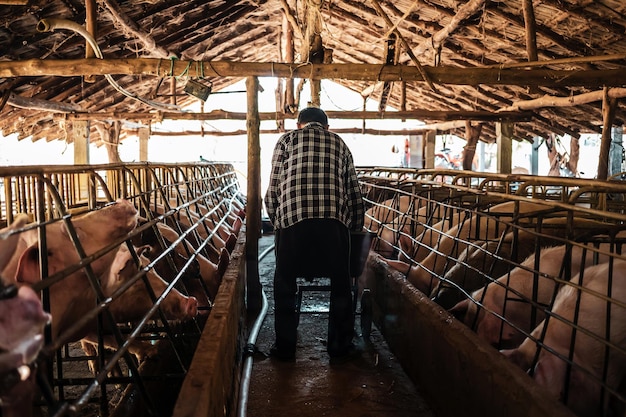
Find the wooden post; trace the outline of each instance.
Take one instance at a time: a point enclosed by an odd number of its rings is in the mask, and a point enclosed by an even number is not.
[[[409,135],[410,153],[410,160],[409,167],[414,168],[422,168],[424,161],[423,151],[424,147],[424,135]]]
[[[511,172],[512,154],[513,124],[508,122],[496,122],[496,132],[497,154],[497,173],[510,174]]]
[[[85,0],[85,7],[86,19],[85,24],[87,32],[91,34],[94,39],[97,39],[97,6],[95,0]],[[89,43],[86,40],[85,58],[95,58],[95,52]],[[93,83],[97,80],[95,75],[84,75],[84,81],[88,83]]]
[[[617,106],[617,99],[609,97],[608,90],[605,86],[602,104],[603,126],[597,173],[597,180],[606,180],[608,177],[608,163],[611,139],[611,129],[615,115],[615,111]]]
[[[608,175],[609,177],[613,176],[622,172],[623,152],[624,152],[623,141],[623,126],[617,126],[612,129],[612,139],[609,152],[609,164]]]
[[[262,305],[262,288],[258,268],[258,241],[260,237],[261,225],[261,214],[260,141],[260,122],[258,106],[258,91],[259,85],[257,77],[248,77],[246,81],[247,99],[247,119],[246,124],[248,135],[247,197],[246,212],[246,268],[247,290],[247,307],[249,312],[260,312]]]
[[[424,158],[424,162],[423,166],[427,169],[434,169],[435,154],[436,131],[432,130],[426,133],[424,143],[424,150],[423,154]]]
[[[532,150],[530,160],[531,158],[530,164],[531,162],[531,174],[534,175],[538,175],[538,164],[539,152],[539,148],[541,144],[541,140],[542,138],[537,136],[533,138]]]
[[[294,46],[293,33],[294,31],[285,13],[283,17],[282,50],[283,62],[294,63]],[[284,94],[284,105],[282,111],[285,112],[296,112],[297,108],[295,101],[294,78],[288,78],[284,81],[286,82]]]
[[[74,165],[82,165],[89,164],[89,133],[90,125],[89,121],[75,121],[71,124],[71,128],[70,132],[72,141],[74,145]],[[89,178],[87,174],[79,174],[75,192],[77,201],[84,201],[89,199]]]
[[[150,127],[149,126],[145,127],[141,127],[138,132],[139,142],[139,161],[144,162],[148,162],[148,146],[150,134]]]
[[[462,162],[464,170],[473,170],[473,162],[476,150],[476,145],[478,142],[482,129],[482,123],[475,126],[472,126],[470,121],[466,121],[466,131],[465,129],[466,144],[463,150],[463,162]]]

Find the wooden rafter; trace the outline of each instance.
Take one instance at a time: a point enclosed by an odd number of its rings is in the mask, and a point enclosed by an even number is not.
[[[176,55],[171,53],[159,46],[151,35],[140,29],[138,25],[129,17],[123,11],[115,0],[98,0],[112,16],[114,24],[122,29],[123,32],[128,34],[142,44],[144,50],[150,55],[160,58],[176,58]]]
[[[378,0],[370,0],[374,6],[378,14],[382,17],[389,29],[393,31],[398,37],[403,46],[422,77],[422,80],[425,81],[432,91],[436,91],[436,87],[434,86],[433,82],[428,74],[424,70],[420,62],[415,54],[412,50],[409,44],[382,8]]]

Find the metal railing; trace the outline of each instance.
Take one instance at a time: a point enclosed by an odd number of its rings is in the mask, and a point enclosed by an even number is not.
[[[125,387],[132,384],[136,387],[148,412],[153,414],[163,403],[147,387],[155,380],[167,383],[175,398],[175,389],[184,378],[215,296],[215,291],[210,291],[200,273],[213,266],[217,270],[219,262],[224,262],[225,233],[238,234],[234,219],[241,218],[245,202],[232,165],[212,163],[188,164],[156,164],[143,163],[79,166],[49,166],[0,168],[2,191],[0,198],[0,228],[10,225],[19,213],[26,213],[31,223],[17,231],[21,237],[30,236],[29,244],[35,242],[39,255],[39,274],[33,287],[41,292],[44,310],[51,311],[53,331],[47,326],[45,343],[32,369],[37,371],[37,380],[42,397],[36,396],[33,406],[47,409],[47,415],[61,416],[78,413],[108,415],[110,406],[119,400]],[[129,201],[137,211],[140,221],[128,234],[110,239],[88,254],[85,250],[93,236],[81,229],[80,217],[106,210],[121,200]],[[104,295],[103,268],[98,264],[118,255],[121,246],[127,247],[136,269],[113,293]],[[51,304],[59,303],[59,294],[71,291],[77,276],[88,283],[79,299],[63,298],[66,303],[88,303],[91,307],[76,317],[55,317]],[[137,344],[150,344],[173,365],[163,374],[146,374],[132,351]],[[182,323],[167,317],[167,296],[177,292],[184,297],[197,296],[199,315]],[[138,285],[144,292],[142,296],[151,302],[129,321],[120,322],[111,310],[127,291],[136,291]],[[64,249],[77,261],[52,271],[48,261],[54,237],[51,230],[63,230],[69,242]],[[97,323],[97,335],[91,351],[83,351],[76,335],[87,324]],[[159,254],[145,261],[139,248],[145,241],[146,233],[153,233],[152,249]],[[152,276],[163,269],[168,271],[163,288],[155,289]],[[174,230],[178,237],[164,236],[160,228],[166,224]],[[115,339],[117,350],[107,350],[106,337]],[[5,282],[11,282],[14,276],[4,276]],[[88,368],[89,363],[95,367],[95,373]],[[129,303],[128,309],[140,308]]]

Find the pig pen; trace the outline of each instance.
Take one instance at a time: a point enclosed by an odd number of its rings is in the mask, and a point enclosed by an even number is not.
[[[0,268],[3,278],[1,304],[6,299],[20,300],[12,291],[12,284],[30,284],[41,296],[42,309],[52,314],[51,325],[44,328],[23,314],[24,322],[17,323],[17,330],[4,331],[0,355],[2,415],[85,416],[189,415],[189,405],[202,415],[227,415],[235,404],[242,353],[245,311],[244,306],[245,201],[232,165],[213,163],[183,164],[140,164],[0,168]],[[28,356],[23,350],[23,340],[32,340]]]
[[[626,222],[625,206],[626,186],[623,182],[465,172],[377,168],[362,168],[359,173],[367,204],[366,228],[378,234],[361,279],[361,287],[370,289],[372,319],[409,376],[419,386],[438,416],[472,415],[491,416],[575,416],[624,415],[624,336],[626,272],[624,250]],[[589,320],[590,305],[599,306]],[[563,338],[554,337],[557,325]],[[605,285],[591,288],[595,281]],[[500,294],[497,304],[492,295]]]

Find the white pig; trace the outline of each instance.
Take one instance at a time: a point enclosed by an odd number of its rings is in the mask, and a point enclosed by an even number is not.
[[[620,391],[620,385],[626,376],[626,311],[624,307],[626,300],[626,260],[615,260],[586,268],[577,276],[559,290],[549,318],[543,321],[532,333],[532,337],[540,339],[547,322],[543,344],[532,373],[534,380],[557,399],[561,400],[580,417],[594,417],[600,415],[614,415],[618,409],[621,416],[625,407],[608,390]],[[502,352],[525,370],[531,368],[537,349],[537,343],[528,337],[517,349]],[[571,323],[575,322],[579,329],[574,333]],[[608,389],[601,389],[603,379]],[[573,364],[566,362],[570,356]],[[579,284],[583,287],[581,292],[578,288]],[[606,377],[602,376],[606,367]]]
[[[529,302],[520,300],[531,300],[536,290],[536,304],[547,307],[555,293],[556,278],[566,279],[561,273],[566,257],[566,245],[541,249],[537,277],[537,288],[534,287],[534,282],[536,255],[532,254],[516,268],[485,287],[472,293],[471,298],[480,302],[484,308],[478,309],[477,305],[468,299],[461,301],[450,310],[456,316],[469,326],[474,326],[476,333],[492,345],[507,348],[518,346],[535,326],[531,321],[533,305]],[[594,264],[595,252],[578,246],[571,246],[570,278],[575,276],[581,268]],[[544,319],[544,309],[536,308],[536,324]],[[598,257],[597,262],[608,262],[608,256],[603,255]],[[502,320],[499,316],[505,317],[506,322]]]

